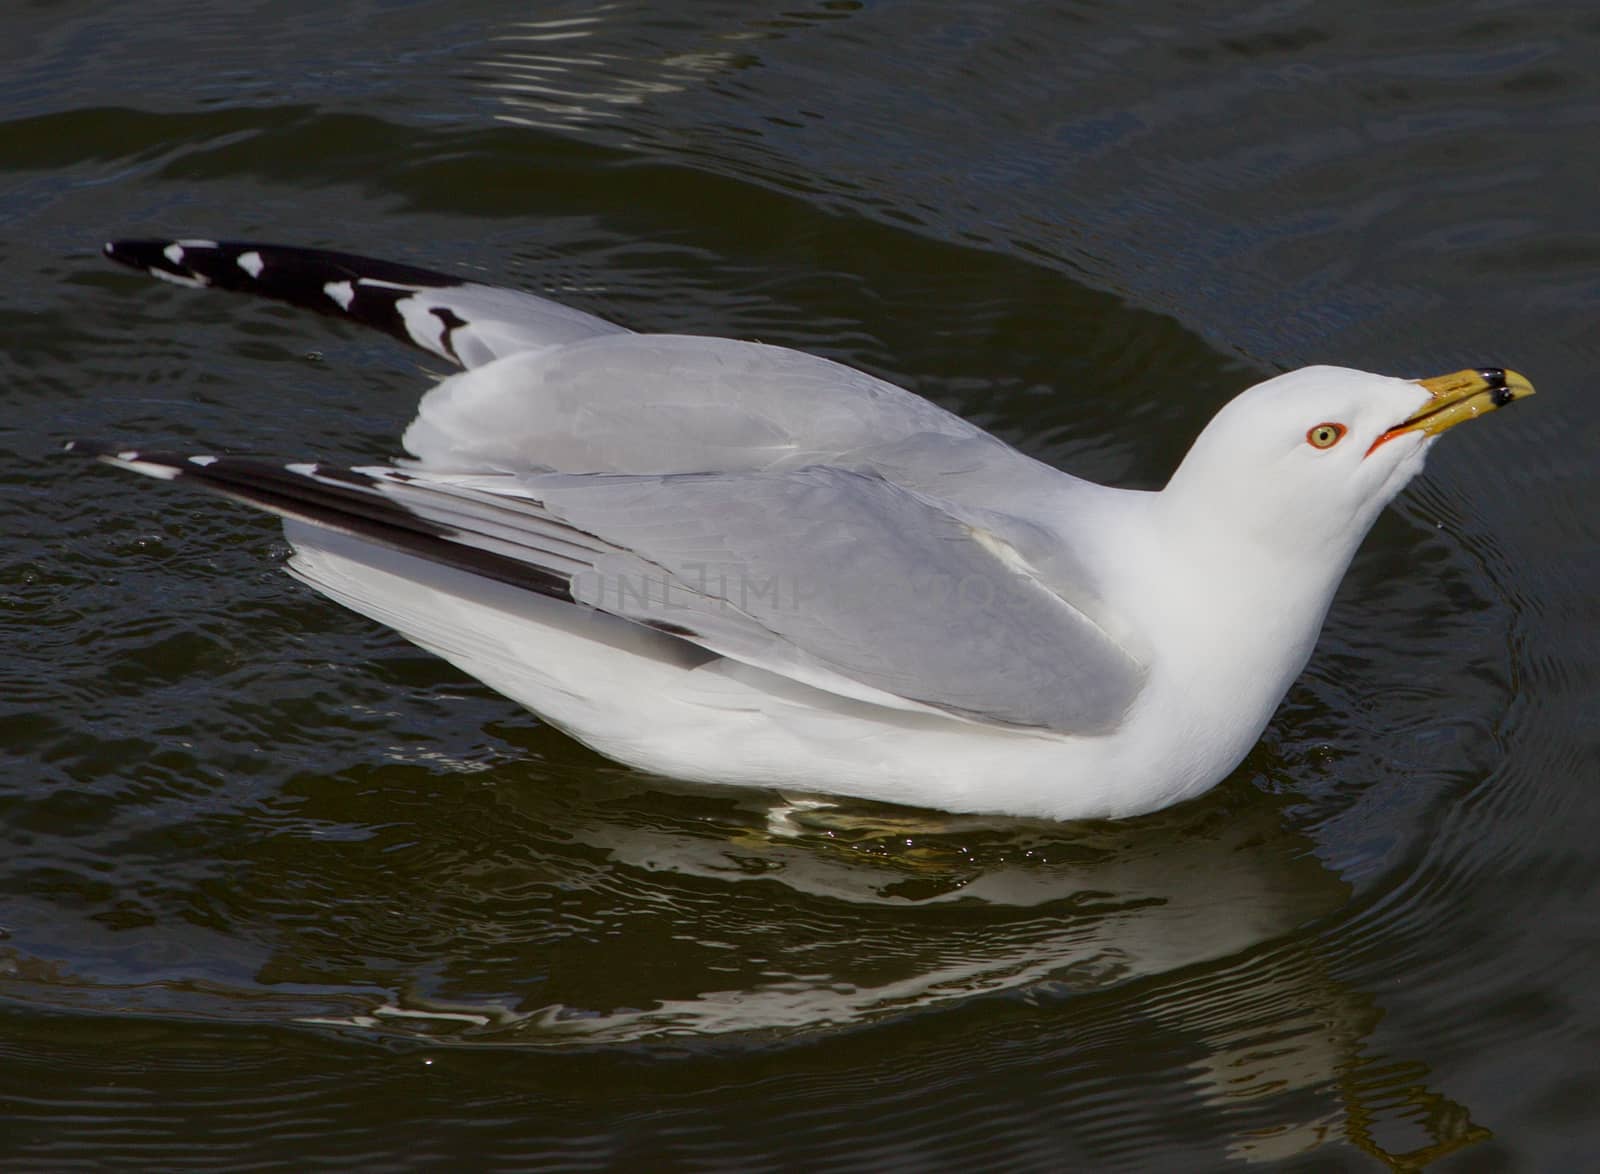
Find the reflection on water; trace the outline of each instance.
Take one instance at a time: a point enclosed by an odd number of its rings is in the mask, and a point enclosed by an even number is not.
[[[1095,990],[1239,952],[1338,907],[1345,888],[1299,844],[1296,851],[1264,851],[1262,820],[1181,821],[1139,834],[1115,825],[1077,829],[895,814],[893,809],[849,809],[795,802],[764,810],[741,799],[687,819],[666,812],[645,822],[592,817],[564,827],[575,842],[602,851],[611,874],[596,883],[624,888],[641,905],[629,918],[638,924],[670,917],[671,936],[658,938],[636,923],[582,944],[593,956],[579,961],[567,943],[562,961],[586,972],[627,975],[647,938],[656,957],[631,983],[619,979],[595,996],[491,1013],[486,1024],[496,1036],[511,1025],[519,1042],[628,1042],[688,1035],[747,1035],[764,1039],[848,1027],[983,995],[1022,991],[1037,999]]]
[[[1340,1136],[1375,1153],[1451,1149],[1486,1136],[1461,1108],[1426,1090],[1422,1065],[1374,1065],[1362,1051],[1379,1015],[1369,998],[1333,978],[1304,929],[1344,907],[1350,890],[1283,821],[1278,803],[1248,788],[1227,787],[1200,802],[1128,824],[1061,825],[911,812],[872,805],[653,790],[619,770],[605,788],[533,789],[473,762],[454,774],[484,806],[459,834],[426,832],[403,810],[376,824],[341,789],[314,788],[229,864],[230,882],[205,877],[174,897],[192,913],[179,924],[120,924],[115,950],[96,928],[103,911],[56,935],[56,958],[39,952],[49,934],[21,933],[0,948],[0,996],[34,1006],[198,1019],[292,1023],[367,1039],[413,1039],[464,1048],[773,1048],[883,1023],[918,1020],[937,1033],[942,1013],[992,999],[1048,1015],[1112,990],[1130,1000],[1120,1032],[1156,1029],[1192,1044],[1185,1081],[1230,1123],[1235,1157],[1278,1160]],[[394,795],[427,777],[417,766],[376,768],[365,791]]]

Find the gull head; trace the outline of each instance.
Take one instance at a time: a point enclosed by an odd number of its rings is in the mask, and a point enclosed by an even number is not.
[[[1208,541],[1223,527],[1233,539],[1222,547],[1257,546],[1278,556],[1337,566],[1340,573],[1380,512],[1421,468],[1432,442],[1446,429],[1534,393],[1531,383],[1520,374],[1497,367],[1469,369],[1437,377],[1415,380],[1318,365],[1294,371],[1251,387],[1225,406],[1200,434],[1164,492],[1180,525]]]
[[[1331,367],[1311,367],[1252,386],[1220,410],[1199,436],[1164,490],[1151,498],[1153,526],[1122,528],[1129,558],[1116,563],[1111,595],[1122,603],[1152,672],[1135,714],[1143,755],[1160,759],[1164,803],[1199,792],[1235,766],[1246,754],[1309,659],[1339,582],[1376,517],[1423,465],[1427,451],[1444,430],[1534,392],[1522,375],[1490,366],[1417,381]]]

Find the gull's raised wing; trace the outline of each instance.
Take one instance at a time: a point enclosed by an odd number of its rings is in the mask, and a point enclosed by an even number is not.
[[[111,259],[172,283],[255,294],[368,326],[469,369],[515,353],[564,344],[601,335],[627,333],[624,327],[532,294],[477,283],[432,270],[339,252],[259,243],[200,240],[122,240],[106,243],[103,251]]]

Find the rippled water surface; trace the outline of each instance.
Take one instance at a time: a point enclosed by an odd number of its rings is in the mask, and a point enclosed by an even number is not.
[[[234,5],[158,1],[13,5],[0,95],[1,638],[0,1165],[21,1169],[340,1164],[409,1169],[469,1159],[530,1167],[1196,1169],[1291,1161],[1299,1168],[1583,1169],[1600,1149],[1600,852],[1599,436],[1590,379],[1600,354],[1599,16],[1588,4],[1417,3],[1360,11],[1325,1],[1218,9],[1179,4],[620,4],[392,3]],[[1154,487],[1229,394],[1264,374],[1318,360],[1419,375],[1490,361],[1527,371],[1540,398],[1448,438],[1362,549],[1309,670],[1236,775],[1198,802],[1122,825],[1047,825],[684,787],[608,764],[443,664],[288,581],[273,521],[57,455],[73,435],[336,461],[389,456],[431,369],[388,341],[274,306],[160,286],[100,261],[106,235],[250,237],[361,251],[536,290],[642,329],[728,334],[803,347],[900,381],[1075,474]]]

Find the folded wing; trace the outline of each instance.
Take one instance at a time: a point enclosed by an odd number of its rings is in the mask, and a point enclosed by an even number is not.
[[[765,474],[452,476],[381,468],[350,470],[311,465],[279,466],[227,457],[184,457],[80,446],[121,467],[199,486],[280,514],[631,621],[736,660],[858,700],[1060,733],[1093,734],[1114,728],[1143,683],[1143,668],[1093,622],[996,550],[995,539],[921,496],[874,475],[818,466]]]

